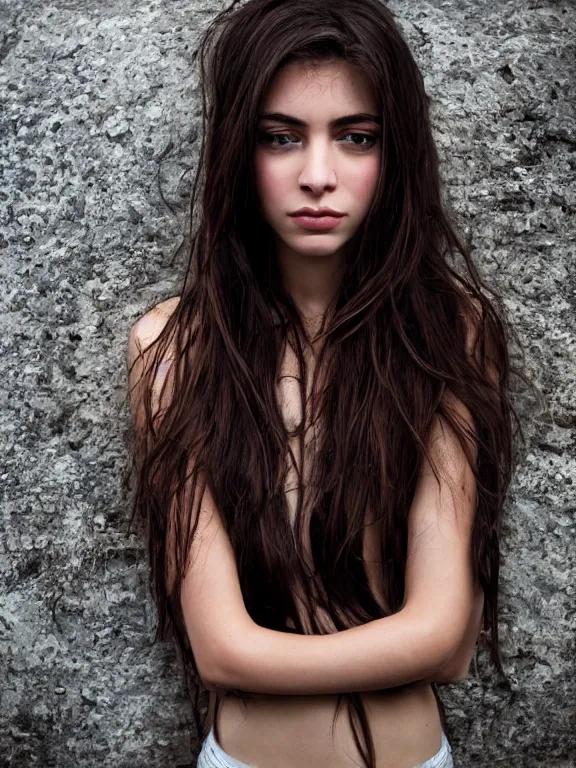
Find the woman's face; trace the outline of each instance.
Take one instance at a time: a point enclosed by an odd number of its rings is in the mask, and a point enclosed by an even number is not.
[[[283,68],[276,76],[264,98],[259,113],[254,169],[261,214],[273,229],[278,248],[313,257],[327,256],[338,252],[353,235],[365,217],[374,193],[379,173],[381,144],[381,127],[377,112],[377,106],[369,82],[361,70],[341,60],[313,65],[309,62],[293,62]],[[318,209],[328,207],[344,215],[331,221],[335,225],[328,229],[313,228],[313,223],[291,215],[303,207]]]

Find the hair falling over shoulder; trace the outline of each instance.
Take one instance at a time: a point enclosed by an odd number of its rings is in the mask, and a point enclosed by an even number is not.
[[[387,615],[371,595],[362,563],[362,529],[367,504],[382,522],[380,579],[392,614],[403,605],[408,513],[433,416],[440,414],[456,433],[476,473],[477,503],[471,553],[475,578],[485,593],[483,625],[496,669],[505,677],[498,641],[498,593],[502,512],[517,458],[515,436],[523,432],[510,400],[509,333],[498,296],[485,286],[442,204],[437,152],[430,127],[429,102],[419,69],[389,10],[378,0],[237,0],[211,20],[197,51],[202,87],[203,136],[190,204],[190,251],[180,301],[152,348],[144,374],[146,426],[134,443],[136,482],[132,516],[145,529],[152,591],[158,615],[157,640],[175,639],[193,700],[197,733],[204,731],[199,698],[204,695],[182,616],[180,596],[202,483],[209,484],[234,548],[246,607],[256,624],[277,630],[304,632],[292,595],[297,581],[311,602],[321,598],[338,631]],[[361,67],[374,87],[382,117],[382,165],[370,211],[354,237],[345,274],[324,329],[315,376],[322,370],[326,384],[312,408],[323,427],[308,488],[313,569],[302,562],[290,531],[283,484],[288,437],[276,396],[280,347],[289,335],[298,338],[303,329],[300,314],[280,281],[271,234],[259,215],[251,169],[259,100],[280,67],[293,60],[327,61],[337,56]],[[360,694],[343,694],[366,768],[375,768],[374,744]],[[465,431],[448,406],[448,394],[459,398],[474,417],[478,451],[473,458]],[[161,360],[170,359],[169,403],[153,414],[152,395]],[[307,365],[297,344],[301,372]],[[326,631],[312,616],[315,633]],[[184,491],[196,487],[192,500]]]

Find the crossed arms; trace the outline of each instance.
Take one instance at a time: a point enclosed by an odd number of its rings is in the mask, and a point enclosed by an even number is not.
[[[470,548],[476,496],[475,479],[457,439],[446,423],[435,421],[428,448],[440,471],[440,487],[426,461],[423,465],[409,515],[404,605],[398,613],[357,627],[326,635],[299,635],[270,630],[254,623],[244,606],[233,549],[208,486],[203,499],[198,530],[193,543],[192,562],[182,586],[181,601],[188,634],[201,677],[208,687],[231,688],[257,693],[286,694],[319,694],[370,691],[407,684],[415,681],[448,682],[465,677],[480,628],[483,594],[473,587]],[[152,310],[130,329],[128,363],[144,359],[142,351],[157,336],[166,320],[166,314]],[[135,364],[130,377],[132,414],[138,428],[140,406],[138,388],[131,389],[141,373],[141,364]],[[452,405],[471,425],[471,414],[458,401]]]

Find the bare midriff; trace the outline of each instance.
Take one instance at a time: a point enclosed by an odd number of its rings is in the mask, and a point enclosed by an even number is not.
[[[249,765],[259,768],[349,768],[363,765],[354,740],[346,707],[341,707],[332,730],[337,699],[336,695],[293,696],[252,694],[253,699],[245,704],[236,698],[226,698],[221,701],[218,716],[220,746],[231,756]],[[406,686],[361,694],[374,740],[378,768],[413,768],[436,754],[440,748],[442,729],[437,703],[430,683],[413,683]],[[216,694],[211,692],[208,728],[212,723],[212,715]]]

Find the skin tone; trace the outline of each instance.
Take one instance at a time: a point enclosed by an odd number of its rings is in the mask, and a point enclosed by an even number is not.
[[[407,595],[403,609],[389,616],[329,635],[296,635],[270,630],[255,624],[245,607],[232,547],[212,497],[204,496],[200,543],[203,555],[200,569],[191,568],[182,588],[182,606],[201,677],[209,690],[236,689],[258,693],[300,695],[371,691],[418,682],[446,682],[464,677],[480,624],[482,601],[474,603],[469,564],[470,535],[475,499],[473,479],[456,441],[443,431],[430,442],[434,460],[452,469],[449,489],[443,487],[440,501],[435,480],[428,471],[419,479],[410,516],[410,539],[420,542],[407,561]],[[342,62],[312,67],[294,63],[278,74],[263,102],[261,112],[280,112],[302,121],[297,126],[285,118],[261,119],[259,133],[274,133],[273,145],[262,137],[255,154],[255,171],[262,213],[274,232],[282,277],[304,317],[324,312],[337,290],[348,243],[362,222],[373,198],[380,167],[380,125],[364,116],[344,125],[331,122],[348,114],[367,113],[376,117],[377,106],[363,73]],[[336,229],[325,232],[304,230],[287,215],[304,206],[328,206],[346,214]]]
[[[418,682],[444,682],[457,678],[468,659],[467,645],[477,636],[480,614],[474,615],[468,556],[474,494],[472,474],[461,459],[457,444],[434,434],[432,454],[435,460],[452,459],[450,467],[457,467],[450,487],[460,489],[460,494],[449,493],[443,485],[441,502],[433,474],[425,472],[419,481],[410,515],[410,538],[421,542],[407,563],[407,598],[402,609],[390,616],[328,635],[293,635],[257,626],[246,611],[230,542],[223,533],[215,505],[207,506],[206,538],[213,541],[204,570],[193,574],[183,589],[184,614],[196,619],[190,632],[204,685],[211,690],[238,689],[262,694],[309,695],[380,690]],[[269,115],[259,121],[259,141],[255,157],[255,173],[262,214],[274,232],[280,268],[286,286],[306,319],[323,313],[337,290],[346,256],[346,246],[367,214],[376,187],[380,164],[380,130],[375,99],[363,74],[342,61],[316,66],[293,63],[280,72],[263,100],[261,112]],[[337,228],[324,232],[304,230],[287,215],[306,205],[316,209],[327,206],[346,214]],[[366,116],[335,126],[333,120],[362,112]],[[441,508],[442,529],[438,521]]]
[[[254,160],[254,169],[261,214],[273,230],[279,264],[285,285],[305,319],[311,321],[322,316],[338,288],[346,255],[346,246],[365,217],[373,197],[379,174],[381,147],[381,129],[376,101],[370,84],[362,70],[343,61],[329,63],[293,62],[283,68],[276,76],[263,99],[259,114],[258,131],[258,140]],[[335,229],[322,232],[303,229],[289,214],[305,206],[315,209],[329,207],[345,215]],[[351,120],[335,125],[334,121],[347,116],[357,116]]]

